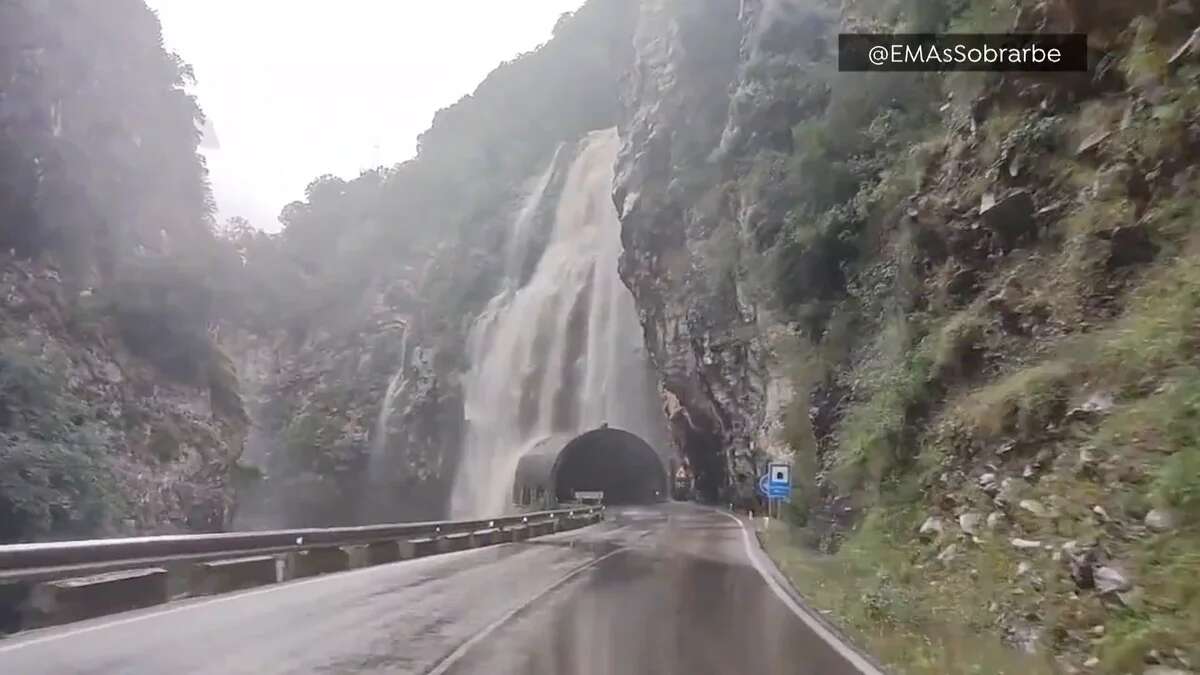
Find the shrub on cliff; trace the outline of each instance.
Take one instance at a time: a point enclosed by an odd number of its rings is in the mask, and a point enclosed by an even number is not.
[[[116,486],[116,478],[109,460],[112,450],[102,429],[87,421],[85,404],[65,392],[63,377],[43,356],[14,341],[0,344],[0,543],[43,538],[48,536],[87,535],[107,527],[117,519],[123,508]]]

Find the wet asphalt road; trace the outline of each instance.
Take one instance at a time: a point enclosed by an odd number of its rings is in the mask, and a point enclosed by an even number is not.
[[[727,515],[687,504],[611,510],[605,523],[536,540],[421,559],[299,581],[22,634],[0,642],[0,674],[118,673],[124,675],[279,673],[417,673],[469,675],[645,675],[766,674],[833,675],[857,672],[785,604],[750,562],[741,526]]]

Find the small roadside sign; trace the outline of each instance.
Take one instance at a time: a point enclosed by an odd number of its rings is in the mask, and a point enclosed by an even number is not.
[[[759,492],[772,502],[783,501],[790,501],[792,492],[791,475],[791,465],[780,462],[773,462],[768,467],[767,473],[762,476],[759,481]]]
[[[785,485],[789,492],[791,487],[791,467],[789,464],[776,462],[769,465],[768,475],[769,477],[769,485],[773,488]]]

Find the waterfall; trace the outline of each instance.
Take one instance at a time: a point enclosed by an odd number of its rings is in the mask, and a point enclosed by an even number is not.
[[[615,130],[596,131],[583,140],[565,178],[557,204],[549,241],[528,281],[521,286],[519,277],[531,223],[547,199],[548,174],[542,177],[512,224],[506,263],[508,279],[475,322],[467,339],[471,368],[464,381],[468,435],[451,499],[451,512],[456,517],[481,517],[502,513],[510,508],[512,484],[519,459],[528,449],[552,434],[578,434],[606,423],[633,432],[660,448],[663,436],[656,421],[660,415],[633,298],[619,278],[620,226],[611,196],[615,158],[620,144]]]
[[[403,392],[407,383],[407,350],[409,331],[409,324],[405,321],[401,338],[400,355],[400,362],[398,368],[389,381],[376,423],[374,439],[371,449],[371,469],[377,468],[381,459],[386,455],[388,439],[388,423],[395,401],[399,394]]]

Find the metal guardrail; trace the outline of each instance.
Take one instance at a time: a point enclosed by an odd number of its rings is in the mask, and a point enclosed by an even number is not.
[[[0,546],[0,583],[34,582],[153,565],[183,562],[197,562],[242,556],[273,554],[428,537],[437,539],[451,535],[494,530],[504,531],[516,527],[603,513],[602,505],[538,512],[482,520],[386,524],[367,526],[189,535],[159,536],[6,545]]]

